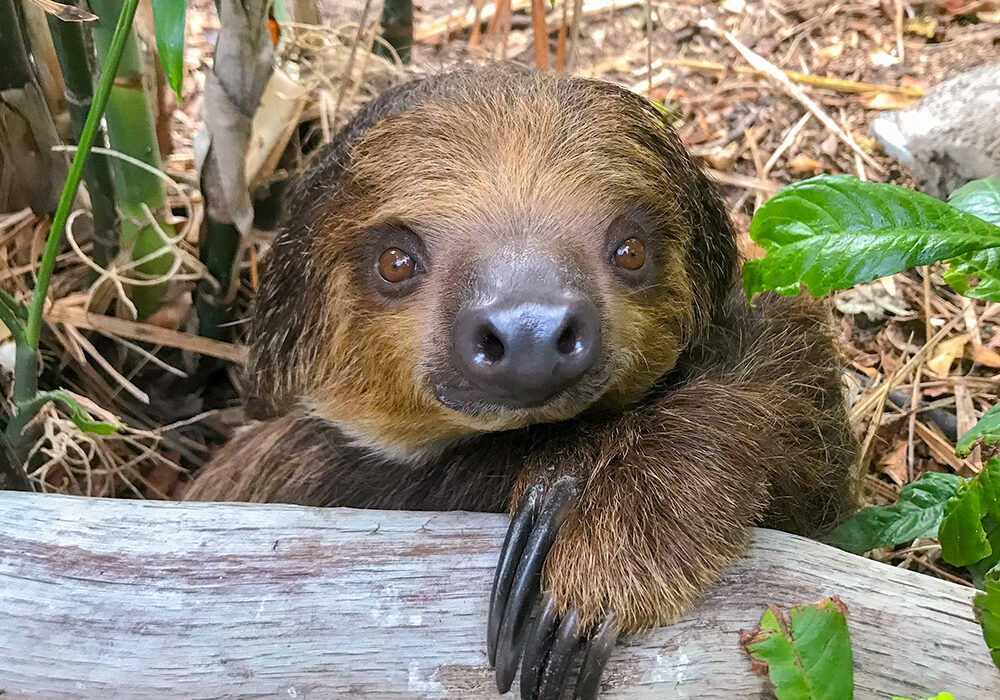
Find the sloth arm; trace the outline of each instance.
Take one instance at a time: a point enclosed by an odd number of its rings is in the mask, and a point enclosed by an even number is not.
[[[795,532],[814,535],[829,529],[850,509],[849,475],[854,449],[847,425],[837,365],[823,318],[813,305],[799,300],[764,298],[752,310],[735,295],[719,315],[704,342],[693,348],[673,383],[658,390],[652,399],[607,421],[595,418],[578,427],[572,440],[557,440],[529,457],[515,487],[514,504],[533,489],[544,489],[567,475],[577,483],[577,503],[559,530],[543,566],[542,583],[562,612],[574,607],[585,629],[612,611],[624,633],[660,624],[678,616],[747,549],[751,526],[762,523]]]

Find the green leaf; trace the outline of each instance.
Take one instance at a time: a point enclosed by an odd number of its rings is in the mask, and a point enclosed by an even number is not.
[[[984,414],[972,429],[961,436],[956,443],[956,453],[960,456],[968,456],[976,442],[981,439],[984,445],[992,445],[1000,441],[1000,403]]]
[[[981,590],[985,588],[985,579],[987,574],[1000,563],[1000,521],[988,515],[981,520],[992,552],[989,556],[967,567],[972,576],[972,580],[975,587]]]
[[[70,411],[70,418],[79,429],[85,432],[102,435],[111,435],[121,427],[101,421],[95,421],[77,400],[65,391],[55,390],[54,391],[40,392],[29,404],[34,407],[35,412],[45,403],[49,401],[58,401],[65,405]],[[20,412],[25,407],[19,407]]]
[[[961,486],[956,495],[946,503],[944,514],[938,534],[938,538],[942,548],[942,557],[954,566],[969,566],[992,554],[992,549],[985,532],[982,521],[985,511],[978,486],[973,479]]]
[[[970,182],[950,194],[949,199],[950,205],[965,212],[976,216],[990,223],[1000,226],[1000,178],[990,178]]]
[[[183,75],[183,65],[186,13],[186,0],[152,0],[154,31],[159,55],[168,83],[180,101]]]
[[[776,606],[770,606],[761,619],[760,624],[742,642],[746,651],[755,661],[764,663],[779,700],[851,700],[853,696],[853,675],[851,646],[845,617],[846,609],[838,599],[827,598],[816,604],[790,608],[787,618]]]
[[[985,576],[985,592],[976,595],[973,601],[975,615],[983,630],[983,636],[995,665],[1000,669],[1000,569],[994,568]]]
[[[802,283],[816,296],[903,271],[911,267],[949,259],[991,247],[1000,247],[1000,228],[924,194],[892,185],[862,182],[851,176],[838,175],[813,178],[784,188],[755,214],[750,227],[750,237],[766,250],[766,258],[748,261],[743,268],[744,288],[748,298],[768,288],[787,295],[798,294]]]
[[[949,261],[949,268],[944,276],[945,280],[951,287],[964,296],[992,301],[1000,301],[1000,248],[990,248]],[[1000,179],[994,178],[970,182],[952,193],[949,199],[949,205],[996,225],[1000,225]]]
[[[944,274],[944,281],[961,295],[973,298],[1000,302],[1000,248],[990,248],[948,260],[949,268]]]
[[[877,548],[906,543],[918,538],[936,537],[941,522],[946,502],[953,497],[963,480],[958,476],[951,474],[927,473],[920,479],[903,487],[897,502],[890,505],[865,508],[835,530],[827,538],[830,543],[845,550],[858,554]]]

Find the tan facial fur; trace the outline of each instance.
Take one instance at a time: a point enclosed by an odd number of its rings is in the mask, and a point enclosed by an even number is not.
[[[697,323],[697,290],[688,273],[690,231],[681,212],[678,175],[664,169],[663,159],[636,139],[636,134],[652,134],[674,144],[655,111],[640,112],[611,94],[560,91],[557,83],[539,78],[533,89],[515,96],[483,92],[451,102],[428,101],[374,124],[353,146],[341,186],[324,202],[308,255],[325,277],[323,307],[319,322],[304,335],[304,356],[293,362],[289,382],[312,414],[331,420],[355,439],[401,457],[435,451],[469,435],[570,418],[592,405],[619,405],[637,399],[674,363]],[[582,399],[556,399],[542,408],[473,416],[444,407],[433,395],[427,369],[450,345],[448,304],[462,293],[471,268],[499,255],[549,256],[587,278],[602,310],[607,377],[599,393]],[[400,300],[386,301],[362,285],[352,256],[360,237],[384,222],[402,222],[422,238],[430,259],[416,290]],[[631,205],[655,209],[660,224],[654,240],[657,274],[652,284],[636,289],[622,284],[606,256],[608,226]]]

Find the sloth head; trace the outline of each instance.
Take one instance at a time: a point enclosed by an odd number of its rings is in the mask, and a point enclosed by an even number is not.
[[[615,409],[641,398],[676,362],[733,281],[735,252],[730,225],[705,179],[652,104],[611,84],[493,67],[443,75],[389,92],[367,107],[316,160],[290,196],[283,227],[267,260],[251,338],[250,392],[273,413],[297,407],[337,423],[351,438],[398,456],[417,456],[476,434],[568,419],[588,410]]]

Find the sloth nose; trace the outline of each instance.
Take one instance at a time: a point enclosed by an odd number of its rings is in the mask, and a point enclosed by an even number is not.
[[[454,358],[461,371],[488,398],[514,408],[525,408],[542,405],[581,378],[594,363],[600,347],[601,325],[595,305],[586,298],[572,297],[552,303],[498,301],[484,306],[463,309],[456,318],[453,342]]]

